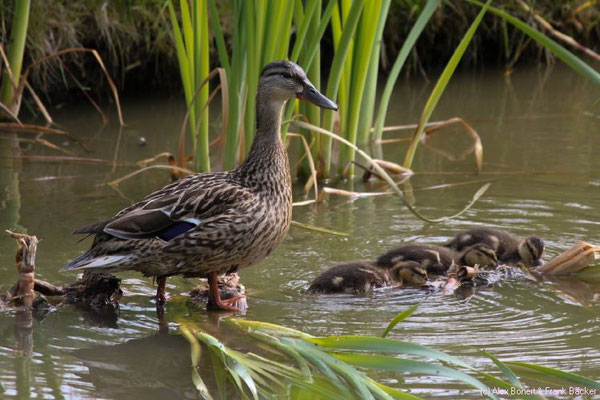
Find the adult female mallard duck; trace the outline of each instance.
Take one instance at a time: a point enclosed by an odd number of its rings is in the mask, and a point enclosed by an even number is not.
[[[287,152],[281,140],[280,130],[282,109],[286,101],[295,97],[306,100],[324,108],[337,110],[337,105],[317,91],[307,78],[301,67],[289,61],[276,61],[265,66],[260,77],[256,98],[257,130],[248,158],[234,170],[222,172],[193,174],[166,186],[116,214],[113,218],[77,229],[75,233],[96,235],[93,244],[87,252],[65,266],[62,270],[86,270],[108,272],[133,270],[158,278],[157,301],[164,302],[167,276],[180,274],[186,277],[208,277],[212,303],[220,309],[238,311],[233,305],[240,297],[221,300],[217,286],[217,275],[254,265],[271,253],[282,241],[290,225],[292,208],[291,182]]]
[[[430,274],[445,274],[452,265],[464,265],[473,266],[477,264],[481,266],[488,265],[495,267],[497,264],[496,254],[492,248],[484,244],[476,244],[467,248],[460,252],[444,247],[435,245],[413,244],[398,247],[387,252],[378,257],[375,264],[382,268],[397,268],[405,264],[410,265],[416,262]]]
[[[541,265],[544,252],[544,244],[541,238],[532,236],[522,240],[510,233],[504,231],[488,228],[476,228],[464,231],[458,234],[444,246],[457,251],[462,251],[470,246],[478,244],[484,244],[489,246],[495,250],[499,261],[515,265],[520,262],[532,267]]]

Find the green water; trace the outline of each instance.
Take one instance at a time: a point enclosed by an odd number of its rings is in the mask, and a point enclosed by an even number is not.
[[[484,370],[495,370],[476,349],[487,349],[503,361],[520,360],[559,368],[600,379],[600,306],[600,285],[574,280],[508,280],[492,288],[478,290],[466,301],[451,295],[430,294],[418,289],[387,290],[364,296],[312,296],[304,292],[309,282],[323,269],[343,260],[372,259],[391,247],[409,242],[442,243],[462,228],[484,225],[507,229],[521,236],[536,234],[545,239],[548,259],[581,240],[600,244],[600,131],[599,90],[567,69],[556,67],[551,73],[533,68],[519,70],[506,82],[499,71],[463,72],[454,78],[432,118],[464,117],[479,132],[484,148],[484,174],[475,176],[473,156],[454,162],[429,149],[419,148],[413,169],[419,173],[411,179],[416,205],[425,215],[436,217],[458,211],[486,179],[494,183],[481,200],[463,216],[446,224],[427,225],[414,217],[392,196],[350,200],[332,196],[325,204],[294,207],[294,220],[349,233],[347,237],[327,235],[292,227],[286,240],[270,258],[240,273],[249,297],[248,319],[272,322],[318,335],[352,334],[379,335],[396,313],[417,302],[424,302],[416,314],[392,331],[391,337],[415,342],[451,353]],[[159,334],[151,281],[136,274],[122,274],[124,295],[117,314],[96,315],[71,307],[60,307],[33,324],[31,354],[23,354],[16,336],[14,313],[0,311],[0,382],[6,398],[104,398],[109,399],[198,398],[191,377],[189,346],[176,332],[175,318],[192,318],[234,348],[240,340],[219,327],[219,315],[188,307],[179,295],[194,287],[194,280],[169,278],[167,289],[173,299],[165,309],[171,332]],[[102,184],[132,171],[131,163],[167,150],[175,152],[183,113],[179,97],[123,99],[126,128],[119,130],[115,123],[102,128],[99,116],[85,103],[52,111],[55,120],[90,149],[89,154],[61,137],[46,137],[83,157],[118,161],[116,169],[111,163],[88,164],[42,160],[33,156],[60,155],[38,145],[21,143],[25,160],[1,159],[0,228],[22,227],[39,237],[37,276],[58,284],[72,281],[75,276],[57,272],[65,263],[85,251],[90,241],[79,243],[70,233],[78,227],[107,217],[169,181],[165,171],[157,170],[141,174],[119,186],[120,193]],[[374,377],[423,397],[478,398],[479,394],[445,379],[373,373]],[[387,124],[406,124],[415,122],[432,86],[416,80],[399,84]],[[4,290],[15,281],[13,239],[0,238],[0,281]],[[448,129],[430,142],[455,155],[471,144],[458,129]],[[401,162],[405,144],[388,144],[382,148],[385,159]],[[383,190],[382,184],[354,182],[337,187],[361,192]],[[471,181],[479,182],[437,189],[432,186]],[[304,199],[301,186],[296,186],[295,202]],[[409,132],[389,133],[386,137],[409,136]],[[1,139],[4,155],[11,142]],[[140,136],[146,137],[146,146],[138,146]]]

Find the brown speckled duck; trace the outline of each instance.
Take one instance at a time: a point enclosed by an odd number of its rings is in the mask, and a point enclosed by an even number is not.
[[[476,228],[464,231],[458,234],[451,240],[445,246],[456,251],[462,251],[471,246],[479,244],[485,244],[495,250],[499,261],[508,264],[515,265],[520,262],[532,267],[541,265],[545,247],[542,239],[532,236],[522,240],[510,233],[499,230],[487,228]]]
[[[307,78],[301,67],[289,61],[276,61],[265,66],[260,77],[256,99],[257,131],[247,160],[234,170],[222,172],[193,174],[172,183],[119,212],[112,218],[80,228],[75,233],[95,235],[93,244],[87,252],[65,266],[62,270],[86,270],[102,272],[136,271],[158,278],[157,300],[162,303],[165,299],[166,277],[174,275],[208,278],[212,303],[222,310],[240,311],[234,307],[237,297],[221,300],[217,286],[217,276],[253,265],[268,256],[282,241],[290,225],[292,208],[291,183],[287,153],[281,139],[280,130],[282,109],[286,101],[295,97],[309,101],[323,108],[337,109],[337,105],[317,91]]]

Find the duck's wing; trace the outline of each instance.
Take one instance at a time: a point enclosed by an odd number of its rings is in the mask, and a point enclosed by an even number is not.
[[[151,194],[139,202],[121,211],[113,218],[78,229],[75,233],[104,233],[122,239],[139,239],[158,238],[168,241],[200,225],[203,219],[214,215],[226,209],[238,198],[248,196],[247,190],[229,179],[227,175],[223,173],[212,174],[194,175],[172,183]]]

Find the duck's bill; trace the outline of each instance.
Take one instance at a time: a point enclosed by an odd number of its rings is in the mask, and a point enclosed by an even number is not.
[[[297,98],[305,100],[310,102],[320,107],[327,109],[338,110],[338,105],[316,90],[312,84],[306,84],[305,89],[301,92],[297,94]]]

